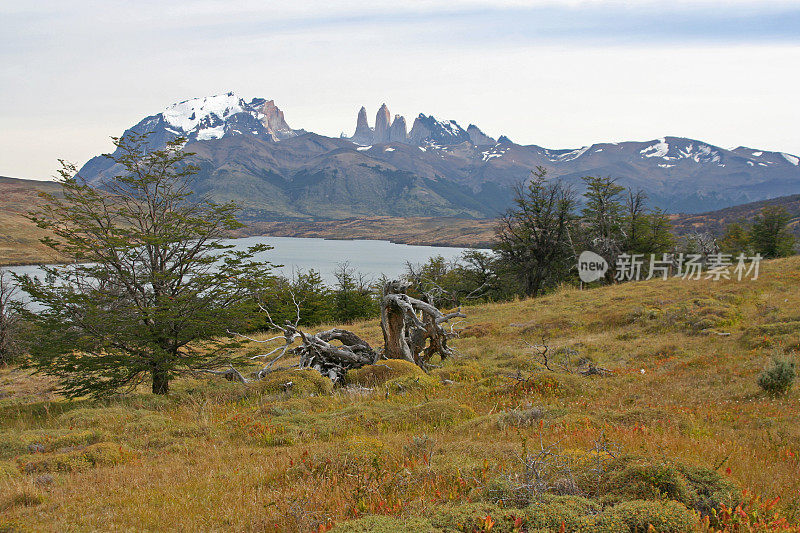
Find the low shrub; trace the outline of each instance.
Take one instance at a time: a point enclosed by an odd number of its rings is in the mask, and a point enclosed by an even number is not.
[[[329,531],[332,533],[404,533],[411,531],[422,533],[437,533],[442,530],[433,527],[429,520],[420,518],[402,519],[389,516],[380,516],[372,515],[361,518],[347,521],[337,525]]]
[[[69,411],[59,416],[59,421],[65,425],[77,428],[118,428],[124,426],[124,424],[146,414],[150,414],[150,411],[141,411],[137,409],[120,406],[115,406],[111,407],[80,408]]]
[[[442,380],[448,380],[456,382],[478,382],[486,376],[485,368],[474,362],[463,362],[459,361],[458,363],[445,366],[439,369],[434,370],[431,374]]]
[[[658,501],[640,500],[619,503],[604,513],[600,521],[601,531],[617,532],[622,531],[629,531],[633,533],[655,531],[662,533],[684,533],[694,530],[699,521],[698,515],[679,502],[671,501]]]
[[[772,359],[770,365],[761,372],[758,377],[758,385],[768,394],[772,396],[778,396],[786,394],[792,386],[796,376],[795,366],[794,362],[780,357],[776,355]]]
[[[629,457],[622,457],[608,463],[605,467],[606,473],[603,477],[601,493],[596,495],[610,502],[626,500],[673,500],[697,511],[704,516],[715,516],[724,507],[730,507],[735,505],[738,494],[736,486],[716,471],[706,468],[675,463],[664,463],[652,464]],[[581,484],[584,490],[592,492],[597,485],[591,476],[586,476]]]
[[[230,432],[231,437],[241,440],[249,444],[260,446],[279,446],[292,444],[293,440],[283,424],[274,424],[264,418],[257,418],[245,413],[240,413],[231,417],[226,424]]]
[[[504,509],[499,506],[488,503],[471,503],[473,504],[450,505],[437,508],[433,511],[430,521],[433,527],[443,531],[473,532],[478,531],[491,531],[495,533],[510,533],[520,528],[525,522],[523,511],[511,509]]]
[[[692,504],[693,508],[704,516],[715,517],[723,507],[732,508],[736,506],[738,502],[739,492],[734,484],[716,471],[706,468],[677,464],[676,466],[686,478],[695,493],[695,498]]]
[[[597,503],[579,496],[544,496],[541,500],[530,504],[525,509],[526,522],[529,528],[540,529],[550,531],[559,531],[563,523],[565,531],[580,531],[587,521],[587,517],[592,517],[600,514],[600,508]]]
[[[461,405],[450,400],[434,400],[409,408],[399,415],[411,423],[412,427],[416,424],[424,424],[442,427],[451,426],[458,422],[475,417],[476,413],[469,407],[465,405]]]
[[[664,463],[659,464],[631,464],[612,474],[608,487],[608,494],[627,500],[655,500],[666,498],[690,505],[694,503],[696,494],[686,478],[675,466]]]
[[[3,502],[0,506],[0,510],[7,510],[16,507],[32,507],[40,505],[44,502],[44,497],[40,494],[25,490],[20,492],[19,492],[12,495]]]
[[[10,461],[6,461],[0,460],[0,480],[5,480],[13,478],[19,477],[21,473],[19,468],[16,463]]]
[[[467,338],[472,337],[479,338],[497,334],[497,326],[492,323],[479,323],[477,324],[469,325],[459,332],[459,338]]]
[[[544,410],[538,407],[533,407],[525,409],[513,409],[499,413],[497,417],[497,427],[502,430],[512,427],[528,427],[532,426],[545,418],[545,414]]]

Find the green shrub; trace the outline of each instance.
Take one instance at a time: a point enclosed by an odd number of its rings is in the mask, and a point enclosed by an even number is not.
[[[705,468],[678,464],[677,467],[686,478],[696,495],[692,507],[704,516],[714,517],[723,505],[730,508],[736,507],[739,492],[734,484],[716,471]]]
[[[580,531],[586,522],[587,517],[596,516],[600,511],[599,505],[595,502],[579,496],[543,496],[541,500],[533,503],[525,508],[525,514],[529,528],[536,528],[549,531],[558,531],[563,523],[566,531]]]
[[[770,365],[761,372],[758,378],[758,385],[768,394],[772,396],[778,396],[786,394],[791,387],[796,377],[795,366],[794,362],[780,357],[776,355],[772,359]]]
[[[470,504],[452,505],[436,508],[431,516],[430,521],[433,527],[445,531],[472,532],[489,530],[489,523],[492,523],[490,530],[494,533],[510,533],[514,531],[517,523],[524,526],[524,512],[513,509],[504,509],[496,505],[487,503],[474,503]]]
[[[461,405],[451,400],[435,400],[412,407],[399,415],[412,423],[412,428],[415,423],[426,424],[443,427],[446,426],[451,426],[456,423],[476,416],[475,412],[468,406]]]
[[[628,457],[622,457],[607,465],[604,483],[605,490],[599,496],[610,502],[626,500],[673,500],[699,512],[705,516],[715,516],[723,504],[728,507],[735,507],[738,491],[736,486],[717,472],[706,468],[686,465],[679,463],[665,463],[651,464]],[[591,488],[592,482],[591,475],[583,479],[584,488]]]
[[[441,368],[432,371],[432,375],[436,376],[441,380],[450,380],[456,382],[476,382],[482,379],[486,376],[485,368],[477,363],[469,361],[459,361],[454,364],[448,364]]]
[[[151,412],[149,411],[141,411],[137,409],[120,406],[114,406],[112,407],[86,408],[80,408],[69,411],[63,414],[59,417],[59,421],[70,427],[83,428],[118,428],[123,426],[128,422]]]
[[[662,463],[660,464],[630,464],[612,475],[609,484],[609,494],[628,500],[655,500],[666,498],[690,505],[694,503],[696,494],[686,478],[674,465]]]
[[[659,533],[683,533],[694,530],[699,521],[699,517],[680,503],[673,501],[640,501],[621,502],[604,513],[601,523],[607,531],[629,531],[633,533],[645,533],[650,530],[650,526]],[[619,528],[623,523],[627,528]]]

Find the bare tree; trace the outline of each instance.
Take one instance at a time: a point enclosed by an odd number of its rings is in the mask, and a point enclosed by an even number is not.
[[[495,250],[499,256],[501,265],[520,280],[525,295],[535,297],[545,289],[561,280],[572,266],[575,253],[570,232],[575,222],[574,210],[575,204],[574,192],[560,181],[548,182],[546,178],[547,170],[543,167],[538,167],[527,184],[521,184],[516,187],[513,207],[500,217],[496,235]]]
[[[18,316],[13,306],[18,290],[11,276],[7,271],[0,269],[0,367],[6,367],[19,352],[20,344],[17,333],[18,325]]]

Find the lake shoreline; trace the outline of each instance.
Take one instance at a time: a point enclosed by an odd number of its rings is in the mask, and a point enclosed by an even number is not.
[[[231,238],[243,238],[256,237],[275,238],[322,239],[328,241],[373,241],[412,246],[420,246],[438,248],[454,248],[487,249],[491,248],[491,241],[489,237],[489,227],[494,225],[494,221],[482,220],[429,218],[401,219],[393,217],[373,217],[371,218],[358,218],[336,221],[297,222],[291,221],[255,222],[232,233]],[[15,267],[62,264],[68,264],[73,261],[56,259],[52,256],[44,257],[50,250],[44,250],[40,254],[29,252],[38,259],[8,260],[0,256],[0,267]],[[447,233],[441,234],[441,227],[449,221],[452,225]],[[344,226],[345,235],[336,234],[336,226]],[[435,233],[428,237],[419,231],[419,225],[426,226],[426,234]],[[405,232],[399,227],[404,222],[409,222],[409,229]],[[449,232],[458,230],[466,231],[459,236]]]

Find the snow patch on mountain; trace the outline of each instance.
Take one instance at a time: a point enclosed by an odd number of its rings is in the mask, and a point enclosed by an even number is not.
[[[654,144],[640,151],[640,153],[645,157],[658,157],[667,159],[667,155],[669,152],[670,147],[665,138],[662,138]]]
[[[582,148],[570,151],[566,153],[558,155],[554,158],[550,158],[551,161],[565,162],[572,161],[579,158],[587,152],[590,148],[590,146],[584,146]]]
[[[494,158],[502,157],[509,149],[508,147],[503,148],[498,143],[494,147],[488,150],[481,152],[482,157],[482,161],[486,162]]]
[[[661,138],[654,143],[639,151],[641,156],[647,158],[658,158],[669,161],[673,160],[690,159],[699,163],[719,163],[721,160],[721,154],[711,146],[703,143],[697,143],[683,139],[671,139],[672,144],[665,138]]]
[[[795,166],[799,166],[800,164],[800,158],[797,157],[786,153],[781,153],[782,156],[790,163]]]

